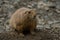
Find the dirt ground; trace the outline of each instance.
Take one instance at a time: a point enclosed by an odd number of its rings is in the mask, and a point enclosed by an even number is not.
[[[0,0],[0,40],[60,40],[60,0]],[[39,31],[38,32],[37,30],[35,35],[28,34],[30,35],[26,35],[23,37],[19,36],[21,35],[15,34],[15,32],[13,32],[13,34],[10,32],[6,32],[9,31],[9,20],[11,16],[17,9],[22,8],[20,7],[25,7],[29,8],[36,9],[37,15],[38,22],[37,20],[38,27],[37,25]]]
[[[58,34],[59,29],[58,31],[56,28],[57,32],[56,31],[52,31],[49,29],[50,30],[46,29],[44,30],[40,30],[35,32],[37,33],[34,35],[28,34],[30,35],[24,35],[26,36],[22,37],[21,36],[17,34],[13,34],[9,32],[0,33],[0,40],[60,40],[59,37],[59,32]],[[55,29],[54,28],[54,30],[55,30]]]

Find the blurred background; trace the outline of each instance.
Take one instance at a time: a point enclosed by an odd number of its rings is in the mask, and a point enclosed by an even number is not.
[[[35,40],[35,38],[36,38],[36,40],[40,40],[41,39],[41,40],[45,40],[46,39],[46,40],[60,40],[60,0],[0,0],[0,33],[4,32],[9,31],[9,20],[11,16],[18,9],[22,7],[27,7],[28,8],[36,9],[37,11],[36,12],[37,12],[37,19],[38,21],[37,21],[37,29],[42,31],[40,31],[41,34],[38,33],[38,35],[40,35],[38,39],[37,37],[33,38]],[[1,39],[1,37],[0,37],[1,40],[4,38],[2,37],[2,39]],[[22,40],[26,40],[26,39],[22,39]],[[7,40],[6,38],[5,40]],[[29,40],[28,38],[27,40]],[[2,36],[3,34],[1,35]],[[42,34],[42,36],[41,35]],[[40,37],[41,36],[41,38]],[[15,40],[17,40],[15,39]],[[45,32],[46,32],[46,33]],[[45,34],[46,34],[46,35]],[[16,35],[15,35],[16,36]],[[32,40],[32,39],[31,40]]]

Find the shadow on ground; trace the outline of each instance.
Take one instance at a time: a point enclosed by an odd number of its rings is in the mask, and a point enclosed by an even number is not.
[[[54,33],[50,30],[40,30],[35,32],[37,33],[34,35],[30,35],[30,34],[23,37],[20,36],[16,34],[12,34],[9,32],[0,33],[0,40],[59,40],[58,36],[57,38],[58,34],[54,34],[55,32]],[[57,32],[58,32],[58,31],[57,30]],[[56,37],[56,35],[57,35],[57,36]]]

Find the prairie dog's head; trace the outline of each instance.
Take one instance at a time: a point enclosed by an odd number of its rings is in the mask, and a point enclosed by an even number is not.
[[[28,18],[35,19],[36,17],[36,10],[35,9],[32,9],[28,10],[24,13],[28,15]]]

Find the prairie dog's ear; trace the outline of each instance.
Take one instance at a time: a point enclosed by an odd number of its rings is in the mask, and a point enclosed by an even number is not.
[[[36,11],[36,9],[31,9],[27,11],[26,10],[25,14],[29,14],[37,12]]]
[[[27,12],[30,14],[31,13],[35,13],[36,11],[36,9],[31,9]]]
[[[32,13],[32,10],[29,10],[25,12],[25,14],[29,14]]]

